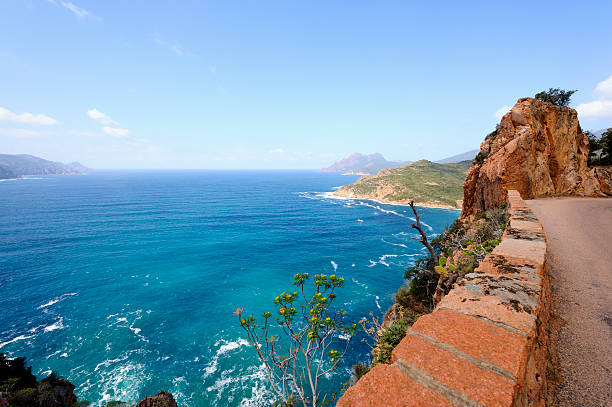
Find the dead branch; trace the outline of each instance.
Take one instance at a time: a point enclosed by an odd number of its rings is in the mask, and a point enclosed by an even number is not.
[[[409,204],[415,216],[416,221],[416,225],[412,222],[411,227],[419,231],[421,238],[416,240],[421,242],[428,250],[433,258],[435,264],[438,264],[438,257],[434,249],[430,244],[427,237],[426,233],[422,229],[419,216],[417,211],[414,205],[414,201],[411,200]]]

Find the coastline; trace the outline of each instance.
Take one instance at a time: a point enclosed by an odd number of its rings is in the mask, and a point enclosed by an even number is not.
[[[394,201],[382,198],[361,197],[357,196],[348,196],[336,193],[340,190],[337,190],[329,193],[335,198],[342,199],[348,199],[367,200],[376,202],[382,204],[388,204],[402,206],[409,206],[409,200]],[[461,211],[461,208],[455,207],[449,205],[430,203],[432,202],[422,202],[414,201],[416,206],[432,208],[441,209],[454,210]]]

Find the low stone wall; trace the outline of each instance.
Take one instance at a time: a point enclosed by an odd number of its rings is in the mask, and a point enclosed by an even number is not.
[[[545,267],[546,255],[546,242],[541,224],[516,191],[507,191],[509,220],[500,244],[485,258],[474,272],[465,276],[438,305],[434,311],[418,319],[392,354],[392,364],[376,366],[345,393],[337,403],[338,407],[361,406],[487,406],[545,406],[548,335],[547,331],[550,302],[550,289]]]

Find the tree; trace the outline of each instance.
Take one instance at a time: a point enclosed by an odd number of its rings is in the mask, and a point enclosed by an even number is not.
[[[549,102],[559,106],[565,106],[569,105],[571,97],[578,90],[570,90],[568,91],[557,88],[549,88],[549,91],[542,91],[533,96],[537,99],[545,102]]]
[[[586,131],[585,134],[588,138],[589,142],[589,148],[588,165],[612,165],[612,128],[608,128],[599,139],[590,131]]]
[[[272,315],[269,311],[263,314],[263,326],[258,325],[253,315],[243,316],[243,308],[238,308],[235,313],[241,326],[247,334],[249,343],[254,347],[265,368],[268,381],[283,405],[288,406],[300,402],[305,406],[315,407],[329,402],[326,395],[320,396],[318,392],[319,378],[336,369],[339,362],[346,353],[351,340],[357,329],[357,325],[342,326],[345,312],[341,309],[333,312],[330,307],[336,298],[335,290],[344,285],[344,279],[335,275],[318,274],[314,276],[312,293],[306,294],[305,285],[309,277],[309,273],[295,274],[293,284],[299,290],[292,293],[283,292],[273,300],[277,309],[276,327],[271,321]],[[274,336],[275,331],[284,333],[284,338]],[[342,350],[329,348],[335,344]],[[335,392],[330,398],[335,400]]]
[[[602,135],[600,142],[602,150],[602,165],[612,165],[612,128],[608,128]]]

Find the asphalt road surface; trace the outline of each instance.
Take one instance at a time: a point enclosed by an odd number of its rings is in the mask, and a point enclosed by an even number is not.
[[[583,198],[574,197],[541,199],[526,201],[543,225],[548,244],[548,269],[551,279],[553,298],[553,309],[562,320],[555,347],[558,361],[558,373],[562,380],[556,391],[558,406],[612,407],[612,198]]]

